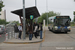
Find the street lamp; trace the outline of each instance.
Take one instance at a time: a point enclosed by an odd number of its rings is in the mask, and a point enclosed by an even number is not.
[[[37,8],[37,0],[35,0],[35,5]],[[37,23],[37,19],[36,17],[36,21]]]
[[[37,1],[35,0],[35,6],[37,6]]]

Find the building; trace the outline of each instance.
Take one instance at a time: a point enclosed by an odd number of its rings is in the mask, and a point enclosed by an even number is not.
[[[5,10],[0,12],[1,16],[0,14],[0,19],[4,19],[5,21],[6,17],[5,14]]]

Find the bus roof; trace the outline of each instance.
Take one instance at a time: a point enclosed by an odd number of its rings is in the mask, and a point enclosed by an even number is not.
[[[56,19],[56,17],[59,17],[57,16],[51,16],[53,17],[49,17],[49,19]],[[67,17],[71,18],[69,16],[65,16],[66,17]],[[64,17],[64,16],[58,16],[60,17]]]
[[[57,16],[51,16],[53,17],[49,17],[49,19],[53,19]]]

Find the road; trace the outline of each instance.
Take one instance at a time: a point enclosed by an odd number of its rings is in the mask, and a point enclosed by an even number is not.
[[[5,34],[1,34],[0,40],[0,44],[1,43],[5,41]]]
[[[67,33],[68,34],[64,33],[54,33],[50,31],[46,28],[45,36],[45,40],[42,44],[42,49],[44,50],[53,48],[51,49],[55,50],[60,49],[66,49],[64,50],[70,49],[68,50],[72,49],[70,50],[74,49],[75,50],[74,46],[75,48],[75,28],[71,28],[71,32]]]
[[[0,50],[16,50],[14,49],[19,50],[75,50],[75,28],[71,28],[71,32],[67,33],[68,34],[64,33],[54,33],[48,30],[46,26],[45,31],[46,29],[45,34],[45,38],[44,42],[40,43],[32,44],[4,44],[0,45]]]

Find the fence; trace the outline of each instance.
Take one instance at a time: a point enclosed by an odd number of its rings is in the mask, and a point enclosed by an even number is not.
[[[5,34],[6,38],[6,42],[8,39],[14,38],[14,27],[12,26],[8,26],[10,27],[6,27],[6,36]]]

